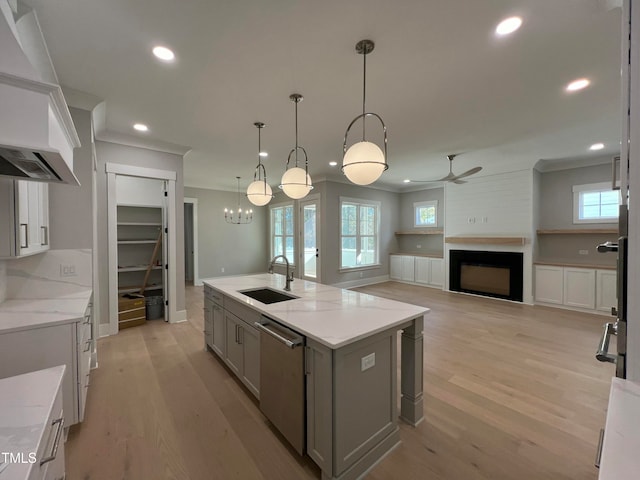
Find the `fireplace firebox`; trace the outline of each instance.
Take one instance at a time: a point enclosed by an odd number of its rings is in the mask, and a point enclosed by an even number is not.
[[[461,250],[450,250],[449,284],[450,290],[523,302],[523,253]]]

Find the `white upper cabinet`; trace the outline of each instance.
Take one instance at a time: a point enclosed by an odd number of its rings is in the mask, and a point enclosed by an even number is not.
[[[48,187],[47,183],[18,180],[2,179],[0,183],[0,233],[0,257],[20,257],[42,252],[49,249],[49,206]]]

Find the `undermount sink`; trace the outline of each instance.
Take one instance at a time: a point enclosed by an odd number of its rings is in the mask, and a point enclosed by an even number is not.
[[[240,291],[238,292],[256,300],[260,302],[265,304],[269,304],[281,302],[295,299],[300,298],[295,296],[284,293],[280,291],[269,288],[259,288],[255,289],[252,289]]]

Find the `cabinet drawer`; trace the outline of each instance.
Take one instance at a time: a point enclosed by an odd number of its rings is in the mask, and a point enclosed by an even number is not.
[[[257,331],[257,330],[254,326],[254,322],[259,322],[261,318],[261,314],[257,311],[243,305],[235,300],[230,300],[228,297],[225,301],[224,309],[229,312],[233,313],[236,317],[245,322],[251,328]]]
[[[36,454],[36,461],[33,466],[28,480],[43,480],[49,478],[56,478],[57,471],[61,469],[64,474],[64,433],[63,431],[64,425],[62,393],[62,389],[59,389],[52,410],[46,424],[42,439]]]
[[[89,323],[79,322],[77,325],[77,334],[78,344],[82,350],[84,344],[88,341],[92,341],[92,325]]]
[[[206,285],[204,287],[204,292],[205,298],[207,298],[211,300],[221,306],[223,306],[223,296],[221,293]]]

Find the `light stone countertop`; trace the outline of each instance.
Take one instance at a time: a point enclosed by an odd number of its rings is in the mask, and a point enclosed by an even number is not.
[[[246,276],[222,277],[203,280],[205,284],[310,338],[332,349],[336,349],[421,316],[429,312],[428,308],[395,301],[298,279],[291,283],[291,292],[284,292],[300,298],[266,305],[238,292],[254,288],[267,287],[282,291],[285,284],[285,276],[277,274],[259,274]]]
[[[6,333],[42,326],[41,327],[74,322],[83,317],[92,293],[91,288],[77,293],[56,296],[49,298],[27,299],[8,299],[0,304],[0,333]]]
[[[42,437],[53,407],[57,392],[61,385],[66,367],[62,365],[47,369],[7,378],[0,380],[0,452],[17,454],[21,454],[23,461],[28,462],[29,454],[37,452],[41,442],[49,440]],[[26,463],[11,463],[7,457],[7,463],[2,465],[4,454],[0,458],[0,480],[26,480],[34,464]]]
[[[601,461],[598,480],[637,480],[640,476],[640,421],[640,383],[613,377],[610,393]]]

